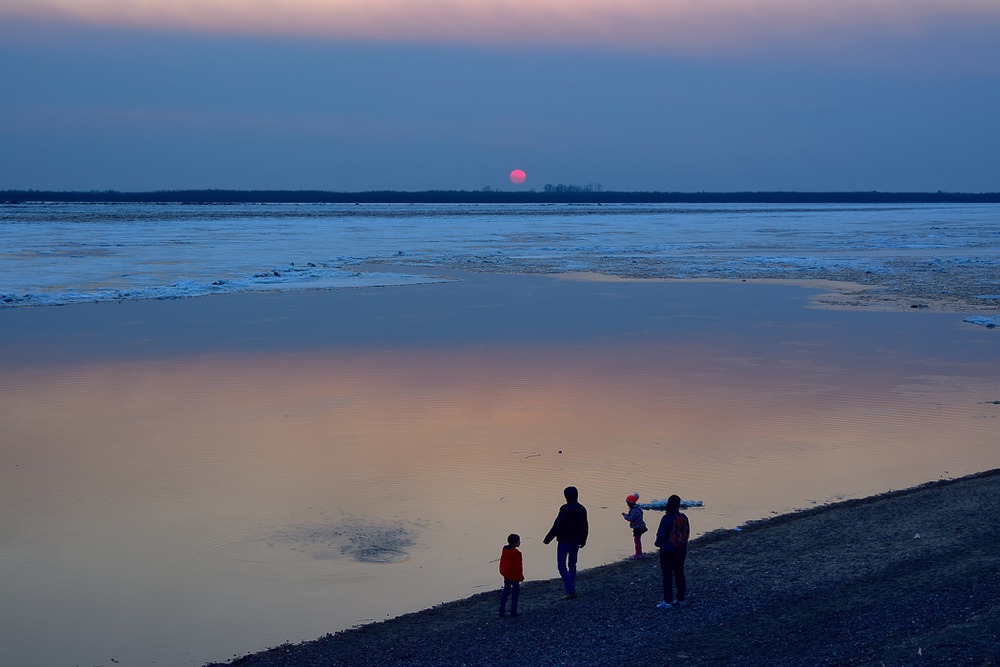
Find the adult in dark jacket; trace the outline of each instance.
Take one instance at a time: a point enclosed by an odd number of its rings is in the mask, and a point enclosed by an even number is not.
[[[549,544],[553,538],[557,540],[557,568],[564,583],[565,591],[564,599],[576,599],[576,590],[575,586],[577,567],[578,551],[584,547],[588,538],[589,528],[586,509],[578,501],[578,490],[571,485],[564,490],[564,496],[567,502],[561,507],[552,527],[543,540],[543,544]]]
[[[681,498],[675,494],[668,498],[665,515],[660,520],[654,544],[659,550],[659,561],[662,575],[663,599],[657,606],[662,609],[670,609],[674,604],[685,605],[686,583],[684,572],[684,565],[690,529],[687,516],[680,512]],[[676,602],[674,602],[673,591],[674,580],[676,580]]]

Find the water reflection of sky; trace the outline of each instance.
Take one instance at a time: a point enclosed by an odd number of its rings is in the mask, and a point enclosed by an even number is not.
[[[12,575],[4,578],[1,645],[15,664],[96,663],[105,656],[195,665],[493,588],[498,550],[508,532],[521,533],[528,579],[554,577],[553,549],[540,544],[567,484],[576,484],[591,513],[593,536],[582,558],[585,567],[622,558],[632,545],[621,511],[628,492],[659,499],[673,492],[706,503],[690,514],[697,533],[844,497],[855,497],[1000,466],[995,438],[1000,392],[995,332],[962,324],[959,316],[922,313],[839,313],[804,309],[809,293],[803,289],[736,285],[581,283],[547,278],[497,277],[413,288],[7,311],[0,341],[14,359],[0,380],[4,465],[0,472],[0,545]],[[408,554],[400,563],[373,563],[354,556],[382,543]]]

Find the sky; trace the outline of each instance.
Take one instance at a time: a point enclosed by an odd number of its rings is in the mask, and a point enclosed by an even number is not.
[[[0,189],[86,190],[263,189],[357,191],[382,190],[532,190],[562,184],[630,191],[1000,191],[1000,3],[996,0],[0,0]],[[520,185],[508,177],[517,168],[527,175]]]

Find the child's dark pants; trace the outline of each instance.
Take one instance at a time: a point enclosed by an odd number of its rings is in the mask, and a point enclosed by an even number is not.
[[[684,572],[684,563],[686,556],[686,549],[675,550],[659,549],[659,561],[662,574],[663,586],[663,600],[669,603],[673,601],[673,584],[675,579],[677,592],[676,600],[684,602],[686,593],[686,584]]]
[[[521,582],[505,579],[501,597],[499,611],[501,615],[505,614],[507,600],[509,595],[511,600],[511,615],[517,614],[520,583]]]

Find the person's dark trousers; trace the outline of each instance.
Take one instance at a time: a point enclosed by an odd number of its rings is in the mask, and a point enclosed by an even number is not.
[[[506,579],[505,578],[500,603],[500,607],[499,611],[501,615],[505,614],[507,600],[509,595],[511,600],[511,614],[515,616],[518,612],[518,605],[520,582]]]
[[[577,571],[577,564],[579,545],[573,542],[567,541],[561,541],[557,543],[557,567],[564,584],[565,589],[567,594],[575,594],[575,583]]]
[[[684,572],[684,563],[686,556],[686,549],[676,550],[660,549],[659,554],[659,559],[663,583],[663,600],[670,604],[674,598],[673,593],[674,580],[676,582],[676,601],[684,601],[686,593],[686,582]]]

